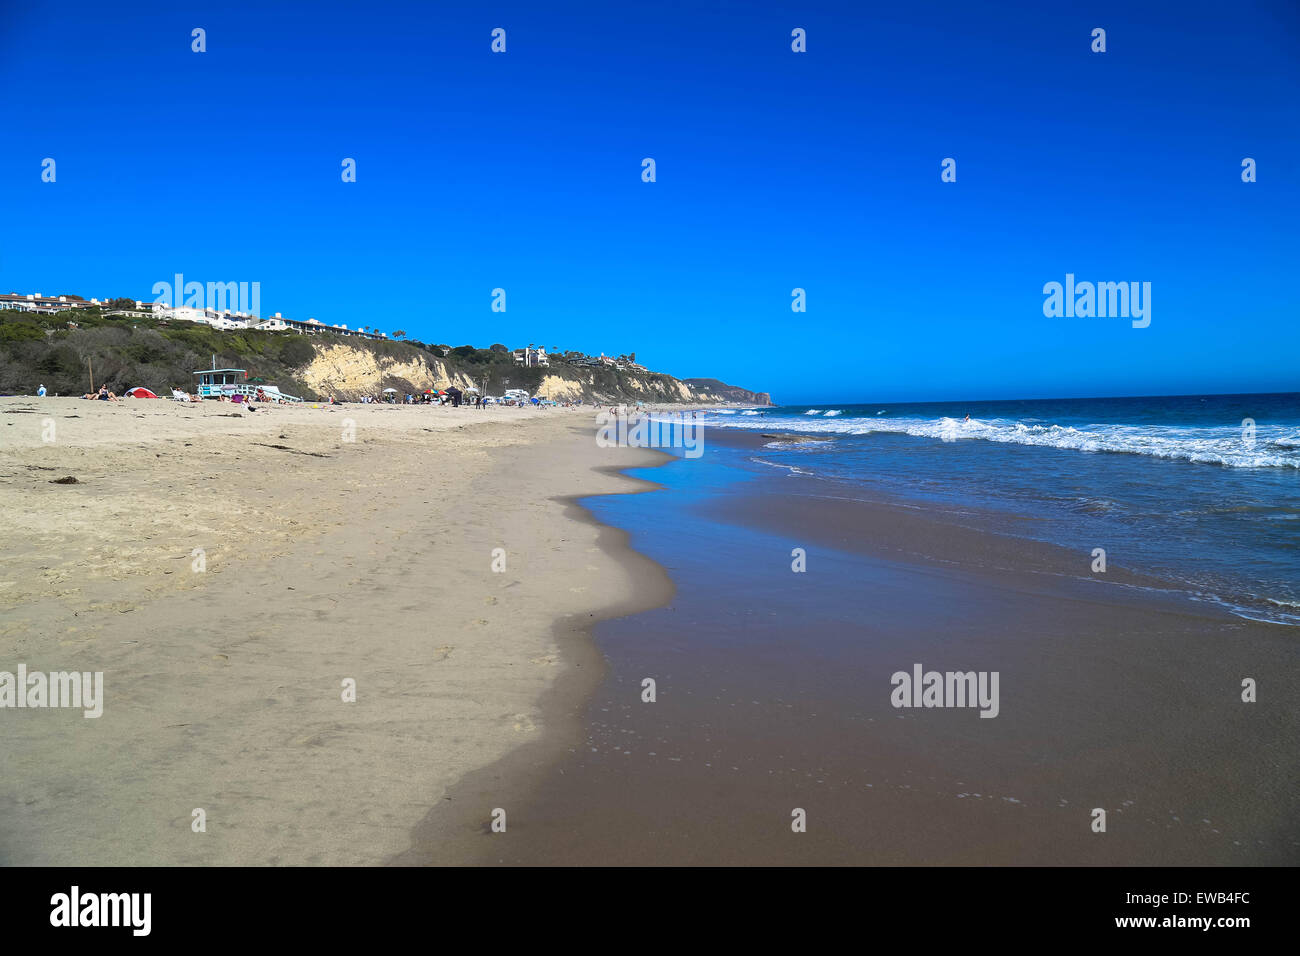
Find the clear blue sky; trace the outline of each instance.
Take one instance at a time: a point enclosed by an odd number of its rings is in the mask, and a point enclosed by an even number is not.
[[[262,312],[403,330],[428,342],[553,346],[636,355],[652,368],[772,391],[778,400],[894,400],[1300,390],[1300,6],[1291,1],[1231,3],[349,3],[0,3],[0,77],[6,145],[0,153],[0,289],[151,299],[151,286],[180,272],[197,281],[260,281]],[[1122,319],[1044,318],[1042,285],[1070,272],[1082,280],[1152,282],[1152,326],[1138,331]],[[492,28],[507,29],[507,54],[489,52]],[[1240,182],[1242,158],[1258,160],[1258,183]],[[807,29],[808,53],[790,52],[792,28]],[[792,288],[807,289],[808,313],[790,312]],[[940,183],[942,158],[957,159],[957,183]],[[507,289],[508,312],[489,311],[492,288]],[[1107,29],[1107,53],[1090,52],[1092,28]],[[57,159],[57,183],[40,182],[42,158]],[[191,28],[207,30],[207,53],[191,53]],[[358,160],[358,182],[340,181],[342,158]],[[658,182],[641,182],[642,158],[657,160]]]

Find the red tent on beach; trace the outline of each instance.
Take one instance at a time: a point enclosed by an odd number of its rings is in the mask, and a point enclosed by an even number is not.
[[[142,387],[135,387],[125,391],[124,395],[129,397],[151,399],[156,399],[158,396],[149,389]]]

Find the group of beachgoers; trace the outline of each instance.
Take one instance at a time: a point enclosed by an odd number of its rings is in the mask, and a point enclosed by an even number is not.
[[[117,403],[121,402],[120,397],[106,387],[108,386],[102,386],[98,392],[85,393],[81,396],[83,400],[94,400],[107,401]],[[45,388],[43,384],[38,390],[38,396],[45,396]]]
[[[279,403],[280,400],[269,395],[259,387],[253,396],[239,394],[214,396],[218,401],[249,405],[253,403]],[[122,398],[105,385],[101,385],[100,390],[81,394],[81,399],[121,403]],[[171,390],[171,396],[174,401],[189,403],[200,403],[202,400],[200,396],[173,386]],[[48,392],[46,387],[42,382],[36,391],[36,397],[46,397]],[[150,392],[142,397],[157,397]],[[128,397],[134,389],[125,393]]]
[[[362,404],[375,404],[434,405],[459,407],[463,404],[482,409],[485,403],[483,396],[476,393],[468,396],[459,389],[452,389],[442,394],[424,393],[408,393],[403,395],[393,392],[388,392],[378,396],[363,396],[358,400]],[[336,403],[331,396],[330,403]]]
[[[483,396],[477,393],[467,396],[457,390],[451,393],[439,394],[407,394],[403,397],[390,393],[380,396],[363,396],[359,401],[363,404],[399,404],[416,405],[420,404],[459,407],[464,403],[481,410],[487,405]],[[259,387],[253,397],[240,394],[213,396],[219,401],[246,405],[252,410],[252,403],[265,403],[278,404],[280,400],[269,395]],[[121,403],[121,398],[104,384],[98,391],[82,394],[82,399]],[[202,397],[173,386],[171,390],[172,400],[185,403],[201,403]],[[40,398],[47,395],[46,386],[42,383],[35,394]],[[330,395],[325,403],[332,405],[344,403]]]

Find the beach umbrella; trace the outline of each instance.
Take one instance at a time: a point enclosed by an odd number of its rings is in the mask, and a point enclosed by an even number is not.
[[[124,394],[135,398],[145,398],[150,399],[157,398],[157,395],[147,388],[141,387],[135,387],[127,390]]]
[[[394,388],[387,388],[382,391],[385,393],[395,393],[398,391]]]

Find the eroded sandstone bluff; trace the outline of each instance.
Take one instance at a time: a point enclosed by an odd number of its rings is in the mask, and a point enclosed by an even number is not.
[[[422,350],[408,355],[381,355],[366,347],[341,342],[317,346],[314,358],[294,374],[310,391],[347,400],[395,387],[402,394],[456,387],[485,386],[496,395],[510,387],[527,388],[531,394],[559,401],[709,403],[772,404],[769,394],[731,386],[714,379],[680,380],[662,373],[579,367],[558,362],[547,368],[527,369],[498,364],[484,365],[436,357]]]

